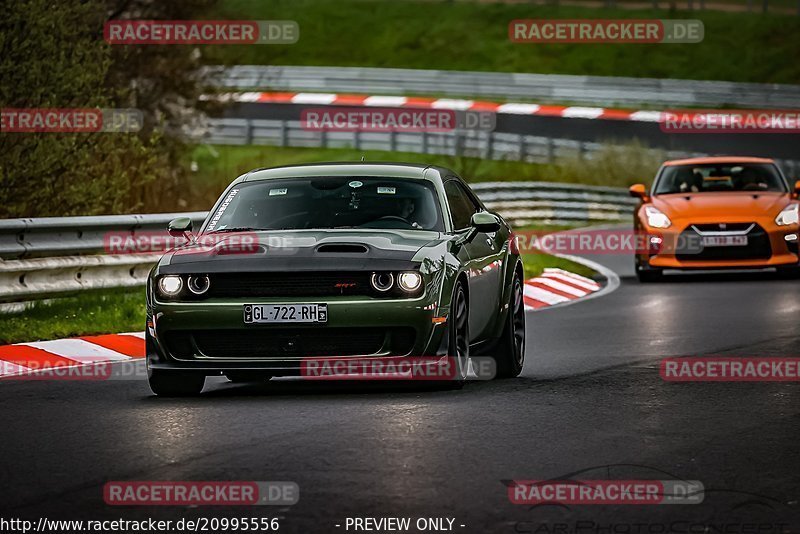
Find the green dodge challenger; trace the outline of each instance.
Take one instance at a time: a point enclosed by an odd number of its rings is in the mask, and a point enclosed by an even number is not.
[[[419,358],[454,360],[458,382],[467,378],[470,354],[493,358],[497,378],[516,377],[522,370],[525,346],[522,264],[508,224],[500,216],[489,212],[461,178],[446,168],[418,165],[362,162],[303,165],[254,170],[236,179],[221,196],[195,235],[189,218],[174,219],[169,226],[170,235],[188,237],[187,243],[167,252],[151,271],[147,286],[147,364],[150,387],[156,394],[170,396],[199,394],[208,375],[224,375],[234,382],[300,374],[308,358],[338,360],[356,359],[373,361]]]

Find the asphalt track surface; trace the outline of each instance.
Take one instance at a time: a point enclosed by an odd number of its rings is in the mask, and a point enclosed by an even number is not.
[[[344,532],[347,517],[433,517],[454,517],[455,532],[614,534],[618,532],[800,532],[800,389],[797,383],[666,383],[658,375],[658,361],[665,356],[720,355],[800,355],[800,293],[797,281],[781,281],[768,275],[682,276],[654,285],[641,285],[633,278],[628,257],[593,257],[621,274],[621,286],[614,292],[571,305],[528,313],[528,354],[522,377],[513,380],[470,383],[460,390],[433,389],[426,386],[314,384],[280,381],[259,385],[235,385],[216,378],[198,399],[163,399],[152,396],[145,382],[0,382],[0,518],[103,519],[230,517],[281,517],[281,532]],[[235,508],[109,507],[102,501],[103,484],[110,480],[276,480],[298,482],[301,498],[295,506]],[[508,500],[504,479],[584,478],[701,480],[706,490],[703,503],[688,505],[610,506],[514,505]]]
[[[666,150],[693,151],[703,153],[777,158],[800,160],[798,145],[800,134],[781,134],[777,133],[733,134],[672,134],[663,132],[657,123],[633,121],[552,117],[504,114],[498,114],[495,131],[594,142],[621,143],[637,139],[649,146]],[[226,110],[225,116],[231,118],[268,119],[277,120],[300,120],[302,110],[319,105],[248,103],[234,103]]]

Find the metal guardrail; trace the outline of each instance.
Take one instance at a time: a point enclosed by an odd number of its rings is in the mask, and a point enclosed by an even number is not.
[[[634,207],[638,205],[638,200],[630,197],[626,189],[620,188],[574,184],[539,182],[510,182],[484,182],[470,185],[489,210],[502,214],[513,226],[522,227],[533,225],[569,225],[573,224],[627,222],[632,219]]]
[[[86,290],[144,285],[151,266],[160,258],[161,253],[129,254],[103,254],[109,251],[107,235],[132,237],[156,230],[164,231],[169,220],[181,216],[192,217],[197,229],[207,212],[163,214],[0,220],[0,304],[0,309],[20,309],[16,302],[55,297]],[[533,224],[560,224],[598,222],[615,222],[629,219],[636,201],[628,196],[625,189],[540,182],[494,182],[473,184],[473,188],[489,209],[500,212],[517,227]]]
[[[649,104],[662,106],[784,108],[800,107],[800,86],[793,85],[662,79],[539,74],[380,68],[242,65],[229,67],[208,67],[217,85],[226,88],[243,90],[247,89],[327,93],[350,92],[383,95],[436,95],[531,100],[604,106]]]
[[[142,215],[127,215],[0,220],[0,302],[40,299],[91,289],[137,286],[144,284],[148,273],[161,254],[102,254],[108,250],[111,236],[128,236],[135,238],[145,232],[164,231],[169,220],[179,216],[190,216],[197,226],[205,218],[206,212]]]
[[[165,213],[161,214],[63,217],[0,220],[0,259],[7,260],[13,259],[101,253],[105,250],[107,237],[112,233],[119,235],[128,234],[134,237],[143,232],[164,230],[169,221],[177,217],[188,216],[197,224],[203,221],[207,212],[192,212],[190,213]]]
[[[202,142],[230,145],[264,145],[293,147],[353,148],[357,150],[371,150],[476,157],[484,159],[511,160],[541,163],[553,163],[560,159],[572,157],[591,159],[595,153],[610,146],[608,144],[511,133],[469,130],[446,132],[349,132],[304,130],[300,121],[223,118],[209,120],[209,130],[201,137]],[[788,176],[797,177],[800,172],[800,161],[788,160],[775,160]],[[659,154],[671,159],[708,155],[703,153],[680,151],[666,151],[654,149]]]

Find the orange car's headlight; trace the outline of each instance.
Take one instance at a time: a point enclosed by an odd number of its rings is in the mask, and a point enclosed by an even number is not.
[[[793,203],[784,208],[776,218],[775,221],[777,225],[782,226],[796,224],[800,223],[800,204],[796,203]]]
[[[644,210],[647,219],[647,223],[650,227],[657,228],[667,228],[671,226],[671,221],[663,212],[652,206],[645,206]]]

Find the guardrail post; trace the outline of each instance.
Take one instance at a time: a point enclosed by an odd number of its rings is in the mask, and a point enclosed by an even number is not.
[[[390,151],[395,152],[397,149],[397,142],[396,138],[397,136],[397,132],[393,130],[391,131],[390,132]]]
[[[251,145],[253,140],[253,127],[252,123],[249,119],[246,121],[245,130],[245,144],[247,145]]]
[[[546,145],[547,153],[547,163],[553,163],[555,159],[555,153],[554,140],[548,136]]]
[[[491,133],[487,131],[486,136],[486,141],[484,155],[485,155],[485,159],[490,160],[491,160],[493,155],[492,146],[492,140]]]
[[[361,140],[360,131],[355,129],[354,134],[354,145],[356,150],[360,150],[361,148]]]
[[[280,132],[280,147],[288,147],[288,128],[287,121],[281,121]]]
[[[428,153],[428,139],[427,132],[422,130],[421,135],[421,151],[424,155]]]
[[[454,155],[457,156],[461,156],[463,152],[461,144],[461,137],[460,132],[456,130],[455,132],[454,130]]]

